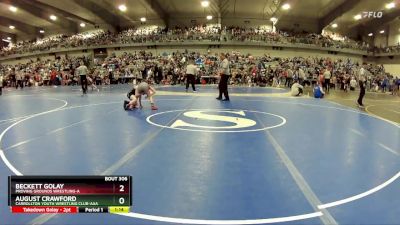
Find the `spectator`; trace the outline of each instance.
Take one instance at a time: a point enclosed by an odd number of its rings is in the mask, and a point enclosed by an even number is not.
[[[4,75],[0,74],[0,97],[2,95],[3,81],[3,76]]]
[[[16,87],[17,90],[19,85],[20,86],[22,90],[24,86],[23,81],[23,72],[25,71],[21,70],[18,70],[16,73],[16,82],[17,82],[15,87]]]
[[[357,83],[357,82],[353,76],[350,81],[350,91],[354,91],[356,87]]]
[[[321,84],[321,83],[316,83],[318,84],[314,87],[313,91],[315,99],[316,98],[323,98],[325,94],[324,90],[323,92],[323,88]]]
[[[301,96],[303,93],[303,86],[299,84],[299,82],[297,81],[292,85],[291,90],[291,96]]]
[[[331,73],[329,69],[330,68],[326,68],[323,74],[324,80],[324,87],[326,92],[329,92],[330,85]]]

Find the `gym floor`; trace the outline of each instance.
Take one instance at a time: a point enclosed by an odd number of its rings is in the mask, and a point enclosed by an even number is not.
[[[365,98],[366,110],[360,110],[354,105],[358,93],[344,93],[335,90],[323,100],[306,97],[310,90],[306,90],[305,97],[291,98],[285,89],[236,87],[230,88],[231,102],[222,102],[215,100],[217,92],[216,86],[198,86],[199,93],[186,93],[183,86],[159,87],[155,100],[159,110],[151,112],[148,100],[144,102],[144,110],[124,111],[121,106],[130,87],[126,85],[103,87],[82,97],[79,87],[51,87],[27,88],[23,90],[5,90],[0,98],[0,178],[0,224],[237,224],[263,224],[270,223],[293,224],[400,224],[400,218],[400,103],[400,98],[378,93],[368,93]],[[129,214],[114,215],[108,214],[49,215],[14,215],[10,213],[7,204],[7,176],[13,174],[22,175],[131,175],[133,179],[133,205]]]

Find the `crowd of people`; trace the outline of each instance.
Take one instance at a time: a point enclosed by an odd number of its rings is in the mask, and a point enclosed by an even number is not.
[[[3,77],[3,85],[17,88],[25,86],[58,85],[78,85],[80,81],[76,69],[80,66],[81,62],[88,67],[89,80],[98,85],[106,85],[130,82],[134,80],[139,81],[144,79],[156,84],[182,85],[186,83],[188,61],[195,63],[198,71],[193,77],[194,83],[216,83],[218,78],[218,69],[221,61],[217,53],[203,53],[186,51],[182,52],[177,51],[170,54],[165,53],[160,55],[156,55],[150,52],[142,51],[124,54],[117,56],[113,54],[103,59],[94,59],[90,57],[69,57],[68,55],[51,60],[43,60],[31,61],[25,64],[11,65],[0,65],[0,73]],[[399,85],[399,77],[386,73],[382,65],[363,64],[347,59],[335,59],[319,57],[301,57],[285,58],[273,57],[267,54],[256,57],[249,54],[242,54],[238,52],[232,52],[228,54],[230,75],[229,84],[233,85],[285,87],[290,87],[296,80],[302,85],[310,85],[323,84],[324,90],[337,89],[345,91],[353,91],[358,85],[359,72],[362,67],[365,71],[367,90],[384,92],[389,91],[395,93]]]
[[[75,74],[75,70],[81,61],[89,65],[91,61],[91,57],[67,57],[63,58],[59,58],[52,60],[40,60],[39,58],[35,61],[31,60],[25,64],[11,65],[0,64],[0,74],[3,78],[3,86],[8,87],[22,88],[25,86],[36,86],[59,85],[71,85],[78,84],[78,80]]]
[[[399,41],[397,45],[384,47],[380,46],[378,47],[376,46],[370,49],[371,52],[378,53],[400,53],[400,43]]]
[[[341,49],[346,48],[350,49],[369,50],[369,46],[366,42],[360,43],[346,38],[340,41],[334,40],[330,35],[325,35],[301,32],[300,33],[279,31],[273,32],[269,29],[265,28],[251,28],[229,27],[221,28],[217,26],[210,26],[176,27],[171,29],[167,29],[155,26],[150,26],[141,28],[124,30],[124,31],[113,33],[109,31],[99,30],[90,31],[71,35],[56,35],[32,41],[21,41],[13,44],[0,50],[0,57],[3,57],[17,54],[34,53],[52,50],[79,47],[87,47],[104,45],[145,43],[152,42],[194,41],[200,41],[205,40],[209,41],[222,42],[231,41],[262,42],[288,44],[302,44]]]

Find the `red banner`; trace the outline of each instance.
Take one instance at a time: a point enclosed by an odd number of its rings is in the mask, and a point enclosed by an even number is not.
[[[41,213],[39,214],[46,213],[50,213],[67,214],[71,214],[78,213],[78,207],[57,207],[37,206],[12,206],[11,208],[11,212],[14,213]]]

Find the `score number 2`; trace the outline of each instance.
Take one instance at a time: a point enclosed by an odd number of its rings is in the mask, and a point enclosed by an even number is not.
[[[120,197],[118,201],[119,203],[119,204],[123,205],[125,202],[125,198],[124,197]],[[124,192],[125,190],[124,191],[125,186],[123,185],[119,185],[119,192]]]
[[[126,184],[127,186],[126,182],[129,181],[129,177],[125,176],[120,176],[119,178],[118,176],[118,181],[121,182],[123,182],[123,184],[118,184],[117,189],[118,191],[116,192],[121,193],[126,193],[126,191],[130,192],[129,191],[129,184],[128,186],[128,190],[125,190],[126,188]],[[124,205],[126,201],[126,198],[123,196],[118,198],[118,202],[120,205]]]
[[[125,185],[120,184],[118,190],[121,194],[121,192],[124,193],[125,191]],[[120,197],[118,200],[119,204],[121,205],[125,204],[125,199],[124,197]]]

